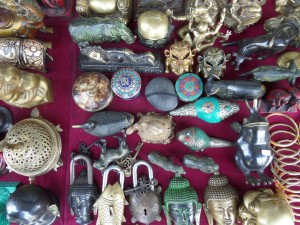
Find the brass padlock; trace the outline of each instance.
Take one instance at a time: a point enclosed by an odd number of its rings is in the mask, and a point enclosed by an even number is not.
[[[91,213],[93,209],[93,205],[98,198],[99,194],[97,186],[93,182],[93,171],[91,161],[87,156],[81,155],[77,155],[71,160],[70,167],[70,186],[68,194],[68,201],[70,208],[71,213],[74,217],[75,214],[76,223],[81,224],[86,224],[90,223],[93,219]],[[77,160],[84,160],[87,166],[87,170],[82,170],[79,175],[75,180],[75,165]]]
[[[140,160],[134,164],[133,169],[133,183],[134,187],[132,192],[130,193],[129,206],[132,216],[132,220],[131,218],[132,223],[139,222],[146,224],[148,224],[156,220],[158,221],[162,220],[160,215],[162,208],[161,187],[155,187],[157,184],[157,180],[153,178],[153,171],[151,166],[147,161]],[[144,176],[138,179],[137,174],[137,168],[142,165],[146,166],[148,170],[148,179]]]
[[[124,209],[127,204],[123,190],[125,177],[124,173],[120,167],[115,165],[107,167],[103,174],[102,193],[99,198],[94,205],[94,212],[95,216],[98,212],[98,217],[96,225],[120,225],[124,222],[126,222],[124,215]],[[114,185],[108,184],[107,186],[107,180],[109,172],[113,170],[117,171],[120,175],[120,182],[116,182]]]

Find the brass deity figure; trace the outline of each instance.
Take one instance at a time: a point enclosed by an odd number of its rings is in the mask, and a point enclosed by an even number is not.
[[[217,173],[210,177],[208,185],[205,190],[205,195],[204,197],[205,203],[203,207],[208,220],[209,225],[213,225],[213,219],[216,223],[216,225],[235,225],[237,220],[239,199],[238,194],[236,190],[229,182],[227,177],[221,174]]]
[[[35,106],[53,101],[52,86],[50,80],[40,75],[31,73],[17,69],[17,68],[9,66],[4,66],[0,68],[0,99],[6,103],[13,106],[23,108],[30,108]]]
[[[242,221],[242,225],[294,225],[294,217],[293,212],[291,207],[288,203],[284,195],[280,194],[273,193],[272,189],[264,189],[257,191],[258,190],[253,191],[249,191],[244,194],[243,203],[239,208],[239,215]]]

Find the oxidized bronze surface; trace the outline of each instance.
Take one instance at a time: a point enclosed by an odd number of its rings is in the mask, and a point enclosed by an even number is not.
[[[32,118],[24,119],[13,126],[6,135],[4,140],[0,142],[0,148],[3,154],[8,169],[24,176],[28,176],[31,183],[35,177],[46,173],[53,169],[55,170],[63,164],[60,157],[62,147],[61,142],[61,138],[59,134],[60,129],[59,126],[55,126],[50,122],[41,117],[38,110],[34,109],[31,114]]]
[[[53,101],[52,86],[50,80],[40,75],[27,72],[23,71],[11,66],[4,66],[0,68],[0,100],[1,100],[13,106],[23,108],[30,108],[35,106]]]

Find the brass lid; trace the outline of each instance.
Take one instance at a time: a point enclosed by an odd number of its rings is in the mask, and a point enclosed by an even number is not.
[[[61,138],[58,131],[60,131],[59,126],[55,126],[50,122],[40,117],[37,109],[34,109],[31,115],[32,118],[25,119],[19,122],[10,128],[4,139],[0,144],[0,148],[3,152],[3,156],[9,170],[28,177],[32,179],[36,176],[44,174],[53,169],[55,170],[62,165],[60,158],[61,150],[62,149]]]
[[[150,10],[141,14],[138,19],[138,30],[141,36],[146,39],[153,40],[157,40],[165,38],[169,32],[169,23],[170,23],[167,15],[163,12],[156,10]]]

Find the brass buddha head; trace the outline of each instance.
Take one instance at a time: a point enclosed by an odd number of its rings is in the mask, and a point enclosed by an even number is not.
[[[164,197],[164,205],[163,207],[167,221],[167,225],[171,225],[172,221],[176,225],[193,225],[195,220],[196,225],[200,225],[200,219],[201,205],[198,201],[198,197],[196,192],[190,185],[187,179],[180,176],[176,176],[170,181],[169,186],[166,191]]]
[[[291,207],[288,203],[284,195],[273,193],[272,189],[265,189],[261,190],[250,191],[246,192],[243,198],[243,204],[240,205],[239,210],[239,215],[243,225],[294,225],[294,217],[293,212]]]
[[[205,190],[205,194],[204,199],[205,201],[204,208],[209,224],[209,225],[213,225],[213,221],[214,219],[217,225],[234,225],[237,218],[237,215],[239,199],[238,194],[236,190],[229,182],[227,177],[221,174],[214,174],[209,180],[208,185]]]

